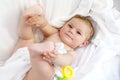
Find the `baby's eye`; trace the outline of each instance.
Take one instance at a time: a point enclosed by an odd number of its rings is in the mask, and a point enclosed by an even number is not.
[[[69,24],[68,23],[69,28],[71,28],[73,27]]]
[[[78,30],[76,33],[80,35],[81,35],[81,34]]]

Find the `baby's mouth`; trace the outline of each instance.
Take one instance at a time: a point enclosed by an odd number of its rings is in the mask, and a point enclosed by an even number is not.
[[[72,40],[73,40],[71,36],[70,35],[66,33],[65,35]]]

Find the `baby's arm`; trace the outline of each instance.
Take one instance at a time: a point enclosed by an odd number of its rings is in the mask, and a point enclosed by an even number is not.
[[[25,20],[26,22],[26,18],[22,15],[21,19],[20,20],[18,31],[19,38],[25,40],[35,39],[34,38],[34,34],[31,26],[26,25]]]
[[[69,52],[65,54],[58,54],[56,58],[55,59],[54,61],[53,59],[53,63],[61,66],[71,65],[75,60],[76,58],[76,56],[74,52]]]
[[[35,14],[36,15],[33,15],[28,19],[26,23],[31,26],[34,26],[40,28],[40,29],[46,37],[47,36],[48,36],[52,34],[57,32],[58,30],[49,24],[48,22],[43,15],[39,15]]]

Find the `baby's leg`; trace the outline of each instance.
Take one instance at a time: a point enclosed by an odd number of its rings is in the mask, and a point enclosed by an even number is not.
[[[25,20],[22,18],[21,18],[19,26],[19,38],[25,40],[27,40],[34,39],[34,35],[32,27],[28,26],[25,24]]]
[[[42,59],[41,53],[42,54],[44,52],[48,51],[52,51],[54,48],[54,44],[51,42],[43,42],[45,43],[35,44],[34,44],[28,47],[30,54],[32,67],[30,71],[29,71],[27,76],[25,77],[29,80],[49,80],[53,77],[54,73],[54,69],[52,64],[49,63]]]
[[[41,55],[41,54],[46,52],[53,51],[55,46],[53,42],[48,41],[46,42],[39,43],[31,44],[32,45],[28,46],[28,49],[30,53],[30,55],[35,56]]]
[[[32,66],[28,73],[26,75],[24,79],[25,80],[51,80],[53,78],[54,74],[54,66],[45,61],[40,57],[38,61],[37,59],[35,60],[31,60]]]
[[[13,53],[14,52],[19,48],[27,46],[33,43],[34,43],[34,36],[33,32],[32,27],[26,25],[25,22],[25,20],[22,16],[20,20],[19,28],[18,31],[19,29],[18,33],[19,39],[17,43],[16,44],[15,48],[13,49]]]
[[[21,20],[20,18],[19,31],[19,36],[20,38],[25,40],[34,39],[33,28],[30,26],[26,24],[26,22],[29,18],[31,16],[34,14],[42,15],[42,11],[43,13],[41,6],[39,5],[35,5],[31,7],[25,11],[22,15]]]

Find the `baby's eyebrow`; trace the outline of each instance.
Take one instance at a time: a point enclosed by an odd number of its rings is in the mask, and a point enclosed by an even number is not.
[[[72,24],[74,23],[69,23],[74,27],[76,27]]]

